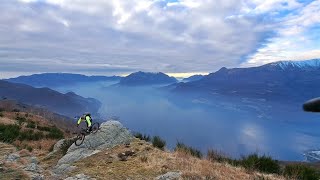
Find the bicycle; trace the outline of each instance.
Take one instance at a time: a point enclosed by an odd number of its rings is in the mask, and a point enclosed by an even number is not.
[[[83,142],[85,138],[85,136],[90,134],[94,134],[99,130],[100,126],[101,125],[97,122],[93,123],[93,124],[91,128],[91,132],[90,130],[88,133],[87,128],[82,128],[80,132],[78,132],[78,134],[76,138],[75,137],[75,142],[74,142],[76,146],[80,146]]]

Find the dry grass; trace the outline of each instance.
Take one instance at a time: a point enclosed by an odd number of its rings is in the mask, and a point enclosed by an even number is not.
[[[178,151],[173,153],[160,150],[151,146],[150,144],[136,139],[127,149],[125,146],[119,146],[99,153],[75,163],[78,168],[73,172],[69,174],[72,175],[83,173],[98,179],[153,179],[158,176],[167,172],[174,171],[178,171],[182,172],[182,179],[232,179],[236,180],[259,179],[268,179],[273,180],[285,178],[273,175],[265,175],[257,173],[248,173],[245,169],[229,165],[196,158],[185,152]],[[117,155],[129,150],[135,150],[135,155],[128,157],[127,161],[120,161]]]
[[[29,179],[29,177],[25,174],[23,170],[22,170],[14,163],[3,163],[4,160],[7,155],[12,153],[16,151],[16,149],[14,146],[0,142],[0,163],[1,161],[0,166],[1,171],[0,175],[0,179],[19,179],[23,180],[25,179]]]
[[[38,132],[42,132],[45,136],[49,132],[41,131],[35,128],[31,129],[26,127],[27,123],[31,121],[40,126],[45,127],[49,127],[53,125],[53,124],[43,117],[29,113],[21,112],[3,112],[1,113],[5,116],[1,117],[0,118],[0,124],[6,124],[4,125],[15,124],[19,122],[15,119],[17,116],[26,118],[26,122],[22,123],[21,131],[29,130],[33,130],[35,133]],[[29,141],[25,140],[21,141],[17,140],[13,142],[13,145],[20,148],[32,147],[33,150],[35,154],[40,156],[44,154],[47,154],[51,146],[55,144],[58,141],[54,139],[42,139],[37,141],[31,140]],[[70,135],[65,133],[65,137]]]
[[[5,116],[4,117],[0,117],[0,123],[3,124],[7,125],[11,124],[15,124],[16,120],[14,120]]]

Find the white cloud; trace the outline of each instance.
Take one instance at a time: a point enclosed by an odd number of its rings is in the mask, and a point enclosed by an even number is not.
[[[295,12],[290,14],[285,17],[280,19],[275,29],[277,30],[277,36],[272,38],[266,43],[264,47],[260,48],[257,52],[250,56],[248,61],[242,64],[241,66],[255,66],[276,61],[285,60],[302,60],[309,59],[320,58],[320,45],[319,43],[320,37],[314,37],[310,35],[313,33],[317,33],[318,30],[310,30],[310,28],[320,25],[320,1],[314,1]]]
[[[283,57],[287,57],[286,53],[293,51],[297,43],[310,41],[309,37],[301,36],[309,27],[318,22],[318,6],[315,2],[306,6],[294,0],[272,0],[268,1],[256,0],[251,1],[247,0],[183,0],[172,2],[161,0],[55,0],[25,0],[17,1],[5,0],[0,6],[2,14],[0,18],[0,49],[9,49],[0,53],[0,62],[9,64],[8,59],[14,60],[16,66],[22,66],[25,62],[20,59],[27,59],[36,64],[40,62],[46,63],[60,59],[59,65],[64,72],[72,68],[72,64],[88,64],[110,64],[110,67],[128,66],[132,68],[123,71],[131,70],[160,71],[175,73],[194,72],[211,72],[223,66],[232,67],[239,66],[246,56],[253,54],[246,64],[259,64]],[[300,12],[295,14],[279,15],[283,11]],[[49,68],[45,70],[55,71],[59,68]],[[293,36],[299,38],[292,41]],[[272,36],[275,31],[278,36]],[[276,56],[270,53],[278,52]],[[289,50],[283,47],[290,47]]]

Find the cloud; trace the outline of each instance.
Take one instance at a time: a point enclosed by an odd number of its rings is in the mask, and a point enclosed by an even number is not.
[[[40,72],[55,71],[77,71],[75,64],[82,64],[85,72],[86,66],[91,73],[96,69],[98,74],[102,71],[99,65],[108,64],[117,70],[122,69],[117,73],[126,73],[131,70],[160,71],[174,73],[201,72],[211,72],[223,66],[234,67],[241,65],[258,64],[262,62],[259,57],[267,52],[278,51],[282,44],[287,42],[285,38],[303,32],[317,22],[317,4],[310,3],[306,5],[294,0],[272,0],[268,1],[256,0],[228,0],[224,1],[212,0],[177,0],[173,1],[159,0],[112,0],[108,1],[100,0],[21,0],[17,1],[5,0],[0,5],[1,14],[0,21],[0,63],[8,66],[0,66],[1,71],[14,71],[27,65]],[[305,37],[313,42],[312,37]],[[288,41],[294,44],[298,42]]]
[[[319,44],[320,36],[320,1],[314,1],[310,3],[295,11],[293,11],[286,16],[279,19],[276,27],[275,28],[277,35],[269,39],[263,48],[257,50],[257,52],[251,55],[248,61],[242,64],[242,66],[255,66],[276,61],[285,60],[300,60],[320,58],[320,42]]]

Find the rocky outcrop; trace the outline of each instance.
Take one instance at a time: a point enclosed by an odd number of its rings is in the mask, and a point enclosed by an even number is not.
[[[108,121],[101,124],[100,128],[97,133],[86,136],[84,141],[82,145],[78,146],[74,144],[70,146],[65,156],[62,157],[58,162],[53,172],[57,174],[61,174],[66,172],[72,169],[72,163],[90,156],[97,153],[106,148],[112,148],[117,145],[130,143],[133,138],[132,134],[118,121]]]
[[[11,166],[15,167],[16,170],[20,170],[24,172],[30,179],[35,180],[40,180],[44,179],[44,176],[42,175],[43,169],[38,165],[39,163],[37,158],[30,153],[24,151],[24,150],[20,150],[22,151],[12,153],[7,155],[5,158],[5,161],[3,162],[3,166],[7,167],[7,163],[9,163]]]
[[[62,139],[57,142],[56,143],[54,146],[52,151],[48,154],[47,154],[46,158],[50,158],[52,156],[60,150],[65,140],[66,139]]]

